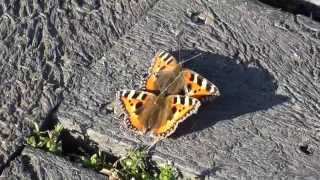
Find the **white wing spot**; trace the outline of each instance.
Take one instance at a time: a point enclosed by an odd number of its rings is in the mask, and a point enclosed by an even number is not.
[[[159,56],[161,56],[166,52],[164,51],[160,51],[159,54]]]
[[[126,96],[125,95],[127,91],[125,90],[123,90],[122,95],[122,96]]]
[[[187,95],[185,98],[185,104],[187,104],[188,106],[189,102],[189,97]]]
[[[198,78],[198,74],[195,74],[193,82],[196,83],[197,83]]]
[[[166,54],[160,58],[164,59],[168,58],[166,57],[170,55],[168,53],[164,53]]]
[[[173,56],[172,56],[165,61],[168,62],[173,59]]]
[[[144,94],[144,93],[141,92],[137,98],[140,100],[142,100],[142,98]]]
[[[215,86],[212,85],[211,88],[210,93],[214,93],[216,90]]]
[[[181,104],[181,101],[180,96],[177,96],[177,104]]]
[[[128,96],[128,98],[132,98],[135,93],[135,90],[131,90]]]
[[[207,80],[206,79],[202,79],[201,88],[202,89],[206,89],[207,84]]]

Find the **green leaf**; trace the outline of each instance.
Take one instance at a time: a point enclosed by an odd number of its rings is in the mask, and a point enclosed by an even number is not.
[[[52,143],[49,139],[49,141],[47,141],[46,146],[47,149],[50,149],[52,145]]]
[[[49,138],[44,136],[40,136],[39,139],[40,142],[44,142],[46,144],[50,139]]]
[[[43,148],[45,146],[46,142],[42,141],[39,141],[36,146],[38,148]]]
[[[55,127],[54,131],[58,134],[60,134],[63,129],[63,125],[61,124],[57,124]]]
[[[50,145],[48,150],[51,152],[56,153],[57,151],[57,146],[54,144],[52,144]]]
[[[39,125],[35,122],[33,122],[34,128],[35,128],[35,132],[39,132],[40,130]]]
[[[93,165],[97,165],[97,156],[98,158],[97,154],[95,154],[91,156],[90,159],[90,163]]]
[[[48,136],[51,140],[53,137],[53,132],[51,131],[48,132]]]
[[[29,136],[31,137],[27,138],[27,144],[31,145],[32,147],[36,147],[37,144],[36,143],[35,137],[33,136]]]
[[[174,180],[175,178],[174,179],[173,167],[172,165],[168,163],[169,164],[165,164],[160,167],[160,171],[159,178],[161,180]]]

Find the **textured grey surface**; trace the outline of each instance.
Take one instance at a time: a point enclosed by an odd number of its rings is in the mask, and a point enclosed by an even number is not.
[[[95,59],[100,58],[115,42],[121,36],[134,25],[138,18],[153,5],[153,1],[118,1],[114,2],[96,1],[66,1],[54,0],[46,2],[40,1],[15,0],[13,1],[0,1],[0,125],[0,171],[8,161],[16,156],[23,143],[23,139],[30,131],[32,121],[49,124],[52,119],[51,113],[59,104],[62,100],[62,92],[81,85],[77,84]]]
[[[71,179],[83,180],[98,179],[105,180],[106,176],[103,175],[89,169],[80,167],[77,165],[73,164],[67,160],[62,157],[59,157],[50,153],[35,149],[27,147],[22,151],[22,155],[10,163],[10,166],[5,169],[1,176],[6,179],[30,179],[34,180],[49,179],[53,179],[57,180]]]
[[[201,107],[199,113],[182,124],[172,138],[167,139],[157,145],[154,158],[173,160],[183,171],[198,174],[202,174],[221,179],[245,177],[255,178],[259,176],[270,177],[319,176],[320,169],[319,160],[320,129],[319,116],[320,109],[319,98],[320,55],[319,24],[305,17],[290,15],[252,1],[243,0],[217,1],[204,0],[200,1],[185,0],[177,2],[173,0],[157,1],[114,1],[110,2],[94,1],[57,1],[45,3],[34,1],[0,1],[0,122],[1,134],[0,165],[4,164],[10,156],[14,156],[24,137],[29,132],[30,122],[35,118],[39,121],[51,119],[51,112],[58,104],[57,118],[68,129],[86,133],[104,149],[116,154],[124,153],[126,148],[140,144],[148,144],[153,140],[148,137],[138,136],[121,126],[122,121],[115,118],[112,107],[116,90],[124,89],[137,89],[149,66],[152,57],[159,48],[180,52],[182,57],[188,58],[201,52],[205,54],[189,62],[186,66],[198,72],[213,82],[221,89],[222,97]],[[190,16],[194,12],[200,13],[198,23],[192,22]],[[4,172],[10,172],[10,168],[19,167],[17,158]],[[177,35],[180,35],[181,45],[178,45]]]
[[[0,64],[0,70],[1,74],[0,79],[0,114],[1,140],[0,155],[1,153],[0,165],[3,165],[22,144],[23,139],[29,132],[30,122],[34,120],[39,121],[47,116],[60,100],[59,96],[61,93],[60,85],[56,83],[60,81],[58,68],[57,68],[53,57],[59,56],[58,52],[60,48],[56,40],[48,32],[49,27],[44,25],[48,22],[39,13],[43,11],[40,7],[27,3],[15,1],[0,1],[0,55],[1,59]]]
[[[182,34],[181,54],[187,57],[197,53],[194,49],[206,54],[193,60],[187,65],[212,81],[221,89],[222,97],[216,101],[202,106],[200,112],[181,125],[173,137],[165,140],[157,145],[155,156],[172,160],[185,171],[200,174],[206,174],[218,178],[250,177],[255,178],[259,176],[300,176],[319,175],[319,113],[319,41],[317,32],[304,25],[309,23],[294,16],[248,1],[167,1],[158,2],[145,16],[103,56],[93,62],[90,69],[79,83],[79,87],[73,89],[65,98],[58,111],[58,118],[69,129],[87,132],[89,136],[103,148],[117,154],[123,153],[126,147],[149,143],[153,140],[148,137],[138,136],[122,127],[122,121],[115,118],[111,108],[116,90],[122,89],[137,89],[145,73],[155,52],[159,49],[180,50],[175,35]],[[188,17],[188,12],[200,12],[202,16],[207,18],[206,25],[192,23]]]
[[[315,5],[320,6],[320,1],[318,0],[305,0],[307,2],[311,3]],[[304,0],[303,0],[303,1],[304,1]]]

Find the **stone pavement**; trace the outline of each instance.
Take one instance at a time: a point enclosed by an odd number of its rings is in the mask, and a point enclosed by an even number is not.
[[[82,168],[77,166],[69,161],[63,158],[41,150],[25,147],[21,155],[14,160],[2,173],[1,177],[5,178],[16,179],[71,179],[86,180],[97,179],[105,180],[106,178],[105,176],[94,171],[86,168]]]
[[[35,119],[41,119],[41,124],[48,124],[56,119],[72,132],[85,134],[101,148],[115,155],[122,154],[131,147],[152,143],[151,137],[137,135],[121,126],[122,121],[115,117],[114,109],[115,91],[122,89],[140,89],[140,83],[147,72],[152,57],[157,50],[162,49],[170,50],[181,55],[181,59],[187,59],[202,52],[202,54],[185,65],[198,72],[216,84],[223,95],[215,101],[201,106],[199,112],[180,125],[173,136],[157,144],[153,157],[158,161],[171,160],[186,174],[205,175],[216,179],[247,177],[287,177],[320,176],[319,154],[320,134],[319,74],[320,42],[319,38],[320,24],[300,15],[296,16],[288,14],[256,2],[244,0],[216,1],[207,0],[197,1],[186,0],[178,1],[171,0],[157,1],[123,1],[112,2],[91,1],[86,3],[75,1],[51,1],[47,4],[23,2],[17,3],[1,2],[0,38],[1,70],[0,82],[1,152],[1,161],[5,176],[11,171],[16,172],[14,176],[19,177],[23,165],[19,151],[30,157],[38,152],[22,147],[22,141],[30,131],[30,122]],[[39,167],[37,160],[31,158],[31,166]],[[39,169],[33,168],[37,177],[42,176]],[[80,175],[87,172],[80,170]]]

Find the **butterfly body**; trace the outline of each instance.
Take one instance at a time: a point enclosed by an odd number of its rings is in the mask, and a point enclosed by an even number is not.
[[[146,86],[147,88],[146,90],[157,94],[161,92],[164,94],[181,94],[181,90],[182,91],[184,86],[183,82],[183,77],[181,76],[177,76],[178,73],[179,75],[179,71],[175,72],[177,71],[172,72],[170,71],[162,71],[151,75],[147,82]]]
[[[123,90],[118,92],[117,96],[120,101],[123,108],[127,117],[126,124],[133,129],[143,134],[147,132],[151,131],[154,136],[160,137],[166,137],[173,133],[177,127],[179,123],[185,120],[189,116],[194,113],[196,113],[200,105],[200,101],[195,98],[180,95],[158,96],[152,93],[144,91],[128,90]]]

